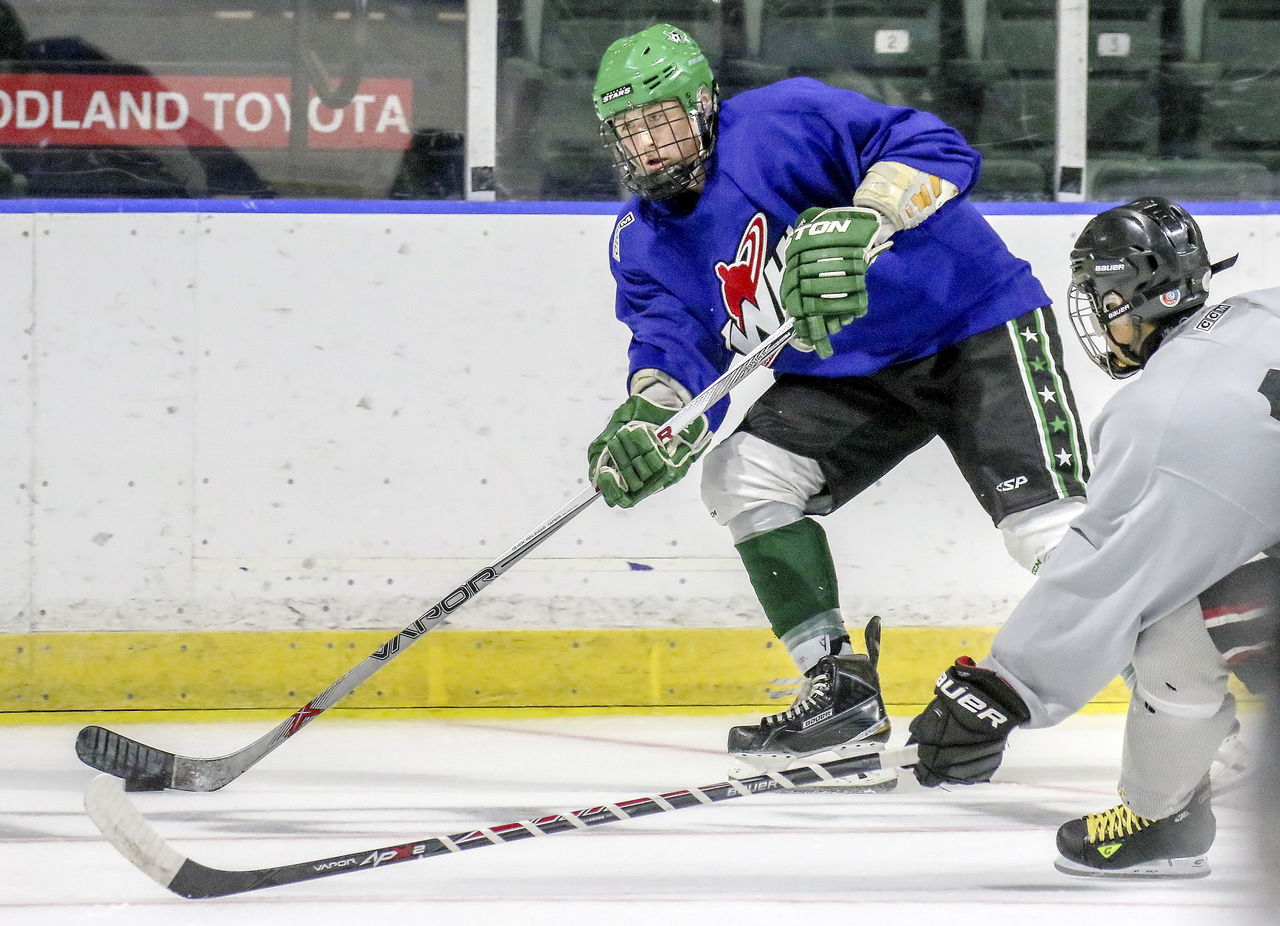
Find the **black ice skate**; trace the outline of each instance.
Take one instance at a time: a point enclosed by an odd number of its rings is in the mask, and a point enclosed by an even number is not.
[[[765,717],[755,726],[735,726],[729,732],[728,751],[733,759],[730,776],[738,778],[771,771],[781,771],[812,757],[815,762],[881,751],[890,736],[890,723],[885,711],[876,670],[879,652],[880,618],[873,617],[865,631],[868,654],[828,655],[806,673],[805,685],[789,710]],[[887,790],[897,783],[896,769],[888,769],[841,779],[838,784],[863,789]]]
[[[1059,828],[1056,841],[1061,856],[1055,863],[1056,869],[1067,874],[1100,877],[1144,878],[1175,877],[1189,878],[1207,876],[1211,871],[1206,854],[1216,835],[1216,822],[1211,807],[1209,783],[1207,779],[1197,789],[1187,806],[1169,817],[1153,820],[1138,817],[1124,803],[1105,811],[1069,821]]]

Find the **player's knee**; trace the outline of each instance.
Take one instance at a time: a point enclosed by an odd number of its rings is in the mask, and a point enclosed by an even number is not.
[[[1193,599],[1151,625],[1140,634],[1133,658],[1134,694],[1151,710],[1186,718],[1208,718],[1218,714],[1231,696],[1228,691],[1228,670],[1224,659],[1213,646],[1203,625],[1199,602]]]
[[[1205,721],[1225,714],[1234,715],[1235,699],[1224,683],[1220,689],[1213,685],[1192,685],[1177,691],[1157,685],[1143,685],[1140,681],[1133,691],[1133,699],[1147,713],[1193,721]]]
[[[1014,560],[1033,574],[1037,573],[1046,558],[1065,534],[1071,522],[1084,511],[1085,500],[1076,496],[1052,501],[1033,508],[1011,514],[1002,519],[999,524],[1007,551]]]
[[[1188,672],[1164,671],[1157,674],[1145,673],[1139,667],[1134,690],[1134,697],[1142,702],[1148,711],[1189,719],[1204,719],[1216,716],[1228,701],[1235,702],[1228,689],[1226,678],[1192,670]]]
[[[797,520],[802,516],[809,499],[821,491],[825,481],[816,462],[772,445],[747,432],[737,432],[713,448],[703,460],[701,489],[704,504],[718,523],[729,526],[736,543],[748,536]]]

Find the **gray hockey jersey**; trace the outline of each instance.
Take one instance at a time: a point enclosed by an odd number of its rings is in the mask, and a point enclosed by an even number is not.
[[[1043,565],[1036,583],[999,631],[984,665],[998,673],[1022,694],[1031,710],[1030,727],[1053,725],[1078,710],[1130,662],[1138,632],[1280,540],[1280,287],[1247,293],[1197,311],[1169,335],[1141,373],[1109,401],[1093,426],[1094,471],[1088,485],[1088,505]]]

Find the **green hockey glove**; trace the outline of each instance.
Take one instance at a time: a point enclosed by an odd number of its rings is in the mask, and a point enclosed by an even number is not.
[[[710,443],[711,433],[706,416],[700,416],[683,430],[664,441],[659,435],[662,426],[677,410],[659,406],[637,395],[632,395],[614,412],[606,428],[591,442],[588,452],[589,478],[599,488],[609,506],[629,508],[650,495],[679,481]]]
[[[781,294],[783,307],[795,320],[796,340],[801,347],[816,350],[821,358],[831,357],[833,351],[828,337],[867,312],[865,273],[874,259],[892,243],[886,239],[891,231],[877,211],[862,207],[848,206],[825,209],[810,208],[800,216],[786,243]]]

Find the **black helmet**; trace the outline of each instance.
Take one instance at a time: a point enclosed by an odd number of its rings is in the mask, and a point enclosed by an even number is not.
[[[1212,274],[1234,264],[1236,257],[1211,265],[1198,224],[1181,206],[1161,197],[1145,197],[1100,213],[1087,224],[1071,253],[1072,284],[1068,296],[1071,320],[1089,357],[1113,378],[1122,378],[1136,372],[1148,361],[1170,328],[1205,303]],[[1153,323],[1155,329],[1136,344],[1123,345],[1106,337],[1107,324],[1127,314],[1137,323]],[[1109,346],[1116,346],[1132,365],[1118,364]]]

